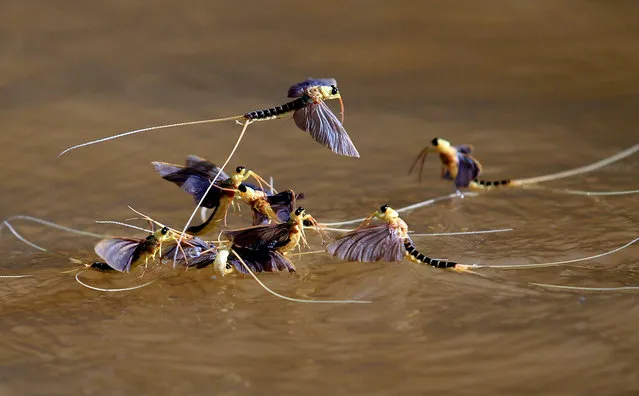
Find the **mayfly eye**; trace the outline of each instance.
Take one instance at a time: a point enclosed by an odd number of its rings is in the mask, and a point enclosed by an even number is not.
[[[165,226],[165,227],[162,228],[160,232],[161,232],[162,235],[164,235],[168,233],[169,229],[169,228]]]
[[[302,207],[298,207],[295,212],[296,217],[297,216],[300,216],[304,211],[305,209]]]
[[[331,94],[333,95],[336,95],[338,92],[338,88],[334,85],[331,86],[332,88]]]
[[[431,142],[433,146],[437,146],[438,144],[438,142],[439,138],[434,138]]]
[[[238,166],[236,169],[236,173],[241,173],[247,168],[243,166],[242,166]]]
[[[306,219],[307,220],[303,220],[303,225],[308,227],[313,226],[313,224],[310,220]]]
[[[381,206],[379,210],[380,210],[381,213],[385,213],[386,211],[389,207],[389,205],[387,204],[385,204]]]
[[[246,186],[244,184],[240,184],[238,187],[238,190],[241,192],[246,192],[247,190]]]

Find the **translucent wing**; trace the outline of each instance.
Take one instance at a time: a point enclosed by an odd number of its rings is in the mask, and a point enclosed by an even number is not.
[[[174,183],[193,196],[196,203],[201,200],[209,186],[212,179],[217,172],[213,169],[220,169],[209,163],[213,167],[209,169],[206,165],[191,167],[185,167],[163,162],[156,161],[152,163],[156,171],[165,179]],[[210,190],[202,204],[205,208],[213,208],[218,206],[223,191],[214,185]],[[228,176],[223,173],[219,177],[224,177],[221,181],[227,180]],[[192,157],[199,158],[194,156],[190,156],[187,160],[187,165]],[[213,176],[209,176],[212,172]]]
[[[231,231],[225,231],[223,235],[233,241],[233,246],[253,250],[272,250],[284,245],[289,242],[289,227],[287,223],[281,224],[272,224],[250,227],[239,230]]]
[[[279,219],[283,222],[289,221],[290,214],[294,209],[296,205],[296,200],[304,198],[304,194],[300,194],[296,195],[292,190],[288,190],[267,197],[267,201]]]
[[[278,252],[270,250],[262,250],[258,251],[235,247],[233,249],[239,254],[250,269],[254,272],[273,272],[282,271],[295,272],[295,268],[293,264],[281,254]],[[244,274],[248,273],[239,260],[233,255],[229,257],[229,262],[235,267],[237,271]]]
[[[464,154],[468,154],[467,155],[472,153],[473,147],[472,145],[467,145],[463,144],[461,145],[455,146],[456,150],[460,153]]]
[[[288,97],[293,98],[299,97],[303,95],[306,90],[311,87],[320,86],[336,86],[337,84],[335,78],[326,78],[322,79],[308,78],[308,79],[299,83],[293,85],[289,88],[288,93]]]
[[[467,187],[471,182],[477,178],[480,172],[480,167],[479,163],[470,156],[458,153],[458,170],[457,175],[455,179],[455,184],[457,188],[462,187]]]
[[[346,234],[329,244],[327,248],[328,253],[343,260],[349,261],[372,262],[383,260],[384,261],[400,261],[405,257],[404,239],[399,237],[396,229],[385,224],[383,225],[374,225],[361,228]]]
[[[193,155],[188,155],[186,162],[186,167],[194,171],[205,175],[212,179],[219,173],[217,180],[225,181],[230,177],[227,174],[214,164],[207,160],[197,156]]]
[[[121,272],[129,272],[132,264],[139,254],[138,249],[145,240],[141,239],[127,238],[112,238],[110,239],[103,239],[97,243],[94,249],[97,255],[101,257],[111,268]]]
[[[312,103],[294,112],[293,118],[297,126],[304,131],[309,132],[312,137],[318,142],[339,155],[354,157],[359,157],[359,154],[343,126],[324,101],[319,103]]]
[[[182,241],[181,245],[183,249],[179,249],[176,244],[167,249],[162,255],[163,258],[173,259],[175,257],[177,264],[184,265],[191,267],[203,268],[213,263],[217,254],[217,250],[215,246],[212,242],[208,242],[196,237],[194,237],[188,241]]]

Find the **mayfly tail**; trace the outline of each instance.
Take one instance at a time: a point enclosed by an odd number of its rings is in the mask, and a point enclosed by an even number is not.
[[[0,226],[0,230],[3,227],[7,227],[12,234],[20,241],[38,250],[48,253],[54,253],[28,240],[15,230],[9,221],[15,219],[19,219],[31,221],[57,229],[82,235],[99,238],[104,238],[105,236],[99,234],[95,234],[63,226],[41,219],[29,216],[17,215],[18,216],[13,216],[6,220],[4,220]],[[31,277],[34,275],[13,275],[9,276],[0,276],[0,278],[18,278]]]
[[[123,226],[129,228],[135,229],[147,233],[152,233],[152,231],[151,230],[140,227],[130,224],[122,222],[117,221],[105,220],[97,220],[94,222],[101,224],[111,224]]]
[[[68,227],[35,217],[24,215],[17,215],[9,217],[4,222],[9,222],[15,220],[25,220],[30,221],[50,227],[55,229],[72,233],[83,236],[98,238],[106,238],[110,237],[106,235],[93,233],[72,228]]]
[[[436,236],[449,236],[472,235],[480,234],[497,233],[514,231],[514,228],[505,228],[503,229],[497,229],[485,230],[473,231],[459,232],[437,233],[429,233],[415,234],[411,233],[410,236],[413,237]]]
[[[215,176],[211,181],[208,187],[202,196],[186,223],[182,231],[178,240],[177,244],[180,245],[185,235],[188,228],[208,194],[214,184],[218,179],[220,175],[229,162],[233,156],[239,145],[245,133],[247,128],[253,121],[248,119],[243,123],[243,127],[239,136],[233,148],[225,161],[219,169],[218,173]],[[173,267],[175,267],[177,262],[177,258],[178,250],[176,249],[173,259]]]
[[[116,139],[122,137],[149,131],[177,127],[187,126],[211,123],[220,122],[240,120],[244,118],[244,116],[233,116],[224,118],[210,119],[178,123],[149,127],[130,131],[95,140],[72,146],[61,152],[58,156],[59,157],[75,149]]]
[[[11,225],[7,220],[3,221],[3,226],[5,226],[11,231],[14,236],[24,243],[36,249],[44,252],[48,252],[48,250],[36,244],[29,241],[18,233]]]
[[[588,165],[565,171],[548,175],[524,179],[512,180],[516,185],[520,185],[538,183],[550,181],[569,177],[584,173],[590,172],[596,170],[625,158],[639,151],[639,143],[629,148],[609,157]]]
[[[596,259],[602,257],[615,253],[624,249],[639,241],[639,236],[624,245],[610,251],[595,255],[576,259],[566,260],[553,262],[532,264],[498,265],[488,265],[474,264],[471,268],[480,268],[503,269],[526,269],[541,268],[559,266],[565,264],[569,264],[584,261]]]
[[[267,120],[276,118],[280,117],[285,114],[302,108],[306,106],[308,100],[305,95],[290,102],[284,104],[280,106],[276,106],[268,109],[260,110],[253,111],[245,114],[243,117],[248,120],[255,121]]]
[[[563,290],[580,291],[593,291],[597,292],[618,291],[630,291],[639,290],[639,286],[629,286],[607,287],[595,287],[575,286],[561,285],[538,283],[530,282],[531,285],[541,287],[555,289]]]
[[[573,195],[594,196],[616,196],[636,194],[639,193],[639,190],[610,191],[584,191],[580,190],[558,189],[551,189],[551,191],[560,193],[564,193]]]
[[[455,262],[436,259],[429,258],[417,250],[407,238],[404,242],[404,246],[408,254],[413,258],[418,261],[429,265],[438,268],[453,268],[459,264]]]
[[[373,301],[347,300],[311,300],[299,299],[285,296],[278,293],[272,290],[265,285],[253,272],[240,256],[238,253],[233,250],[233,253],[238,259],[242,265],[261,287],[265,289],[269,293],[279,298],[290,301],[294,302],[305,303],[332,303],[336,304],[363,303],[370,303]]]
[[[136,286],[127,288],[109,289],[105,288],[101,288],[89,285],[81,280],[80,280],[79,276],[85,271],[79,271],[75,276],[76,282],[83,286],[92,290],[106,292],[122,292],[135,290],[140,289],[154,283],[157,279],[148,282],[141,285]]]

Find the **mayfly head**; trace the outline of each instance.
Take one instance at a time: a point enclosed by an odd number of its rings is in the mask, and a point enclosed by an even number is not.
[[[387,221],[395,219],[399,217],[399,215],[397,211],[396,211],[387,204],[383,204],[375,213],[374,216],[379,219],[385,221]]]
[[[432,144],[438,152],[443,153],[447,152],[448,151],[452,148],[452,146],[450,142],[444,139],[440,138],[434,138],[431,142]]]

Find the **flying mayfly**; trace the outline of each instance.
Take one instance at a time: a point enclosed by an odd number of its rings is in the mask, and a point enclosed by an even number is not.
[[[338,89],[336,80],[332,78],[311,78],[291,86],[288,91],[288,98],[296,98],[284,104],[267,109],[253,111],[240,115],[222,118],[186,122],[149,127],[122,133],[69,147],[61,152],[59,156],[75,149],[126,136],[153,130],[175,127],[229,121],[237,121],[243,125],[242,136],[248,125],[254,122],[270,120],[280,118],[289,113],[293,113],[293,119],[296,125],[302,130],[309,133],[315,140],[337,154],[352,157],[359,157],[359,154],[342,124],[343,120],[344,108],[341,95]],[[338,119],[325,102],[336,98],[340,101],[342,121]]]

